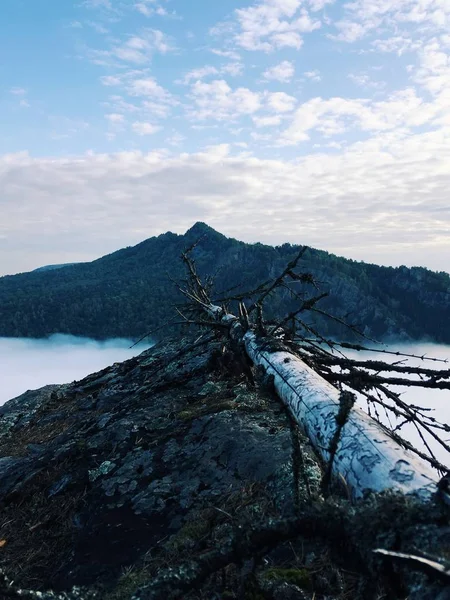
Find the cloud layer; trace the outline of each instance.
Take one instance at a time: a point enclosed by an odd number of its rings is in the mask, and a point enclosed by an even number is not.
[[[450,422],[450,390],[424,389],[394,385],[393,390],[402,395],[402,400],[410,404],[423,407],[432,411],[430,415],[439,422],[445,424]],[[393,350],[421,356],[433,357],[443,360],[450,361],[450,347],[426,343],[416,343],[411,345],[392,344]],[[412,424],[406,424],[401,430],[401,435],[412,443],[418,448],[426,451],[420,435]],[[428,444],[437,459],[450,468],[450,457],[447,451],[432,438],[426,436]],[[419,360],[409,358],[408,365],[413,366],[430,367],[434,369],[443,370],[448,370],[448,363],[436,362],[426,364]],[[380,354],[372,353],[362,356],[360,352],[349,353],[358,360],[365,359],[380,360]],[[381,412],[380,416],[383,423],[388,427],[392,425]],[[367,410],[367,402],[361,398],[361,407]],[[398,359],[390,356],[386,361],[393,363]],[[442,439],[448,441],[448,435],[443,433]]]
[[[28,390],[34,390],[49,384],[69,383],[81,379],[89,374],[100,370],[116,362],[120,362],[137,355],[144,350],[147,346],[140,346],[130,350],[131,341],[125,340],[112,340],[105,342],[97,342],[92,340],[65,335],[54,335],[47,339],[40,340],[0,338],[0,405]]]
[[[227,234],[249,241],[304,243],[360,259],[401,264],[426,264],[437,270],[447,270],[450,247],[448,190],[450,182],[450,137],[441,131],[424,133],[419,136],[394,134],[388,130],[363,142],[357,142],[345,149],[329,154],[320,152],[290,161],[258,158],[246,155],[232,156],[228,145],[212,146],[203,153],[171,155],[167,152],[126,152],[113,155],[90,154],[70,159],[35,159],[23,153],[0,159],[0,184],[3,190],[2,201],[8,205],[8,216],[0,224],[0,246],[9,251],[0,253],[0,270],[4,273],[21,271],[47,263],[87,260],[168,230],[182,233],[199,218]]]

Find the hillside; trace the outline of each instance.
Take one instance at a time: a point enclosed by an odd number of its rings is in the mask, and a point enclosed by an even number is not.
[[[448,554],[449,524],[448,506],[438,497],[425,505],[395,493],[373,494],[356,504],[349,503],[346,489],[337,487],[325,499],[321,491],[322,467],[306,437],[297,427],[259,369],[252,369],[229,340],[209,334],[199,339],[197,333],[191,338],[168,340],[123,363],[117,363],[78,382],[30,391],[0,407],[0,528],[0,598],[55,600],[259,600],[374,600],[379,599],[444,600],[448,593],[439,581],[374,557],[376,547],[418,554],[444,561]]]
[[[38,271],[0,278],[0,337],[43,337],[57,332],[103,339],[113,337],[138,337],[160,326],[174,315],[173,304],[181,300],[172,279],[183,278],[183,267],[180,260],[181,252],[200,237],[204,236],[194,252],[200,274],[216,274],[216,297],[238,282],[241,290],[252,288],[281,270],[297,251],[298,247],[287,244],[276,247],[259,244],[247,244],[224,236],[202,223],[197,223],[183,235],[168,233],[144,241],[136,246],[123,249],[92,262],[73,265],[51,270]],[[357,324],[369,335],[377,338],[424,339],[450,344],[450,276],[445,273],[436,273],[420,267],[382,267],[346,259],[315,249],[309,249],[301,262],[301,269],[312,272],[324,291],[330,291],[330,297],[323,300],[322,307]],[[287,294],[273,298],[270,307],[272,316],[286,311],[292,301]],[[342,335],[338,325],[330,321],[319,324],[326,335]]]

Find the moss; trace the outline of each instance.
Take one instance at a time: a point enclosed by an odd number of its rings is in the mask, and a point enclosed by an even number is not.
[[[199,540],[209,534],[211,526],[210,521],[205,515],[201,514],[198,519],[191,520],[187,523],[175,534],[168,541],[165,545],[166,550],[178,552],[192,545]]]
[[[302,589],[308,590],[312,590],[312,582],[310,572],[304,568],[284,568],[274,567],[267,570],[262,574],[264,578],[271,581],[282,581],[293,584]]]

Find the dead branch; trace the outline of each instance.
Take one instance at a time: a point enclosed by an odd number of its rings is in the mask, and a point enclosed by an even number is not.
[[[358,393],[365,397],[374,409],[377,422],[382,423],[376,407],[381,406],[390,425],[390,436],[394,441],[411,450],[417,450],[402,440],[397,432],[408,423],[413,424],[427,452],[417,451],[416,455],[426,460],[437,469],[445,468],[434,456],[426,436],[431,437],[450,453],[450,446],[438,435],[444,431],[450,431],[450,427],[427,414],[427,409],[409,404],[392,391],[389,386],[401,386],[440,389],[450,389],[449,372],[407,365],[404,360],[392,365],[380,360],[361,361],[349,358],[342,352],[346,349],[381,353],[406,358],[426,358],[430,360],[440,360],[427,357],[418,357],[412,354],[368,347],[362,344],[339,342],[325,338],[315,328],[299,316],[303,313],[312,312],[333,320],[348,328],[355,334],[365,337],[356,327],[315,306],[328,294],[323,293],[313,296],[291,289],[289,281],[306,285],[315,284],[314,277],[306,273],[296,273],[294,269],[307,249],[303,247],[284,270],[270,282],[265,282],[247,294],[242,293],[222,299],[225,304],[237,300],[238,316],[226,314],[223,308],[213,304],[210,299],[210,280],[205,286],[198,274],[189,249],[181,255],[187,271],[187,278],[184,286],[178,287],[189,302],[186,314],[179,312],[185,323],[214,328],[220,322],[220,329],[231,331],[236,324],[240,324],[239,339],[244,342],[251,359],[260,361],[280,379],[280,386],[285,388],[298,410],[298,402],[301,397],[291,385],[288,375],[289,370],[276,365],[270,354],[284,342],[284,347],[291,355],[302,359],[317,373],[340,388],[344,394]],[[278,322],[264,324],[263,313],[264,303],[270,295],[281,289],[287,289],[293,298],[299,300],[299,307],[290,312]],[[337,400],[335,434],[328,433],[329,447],[326,452],[328,468],[324,480],[327,486],[344,427],[355,410],[350,407],[344,420]],[[393,425],[390,420],[391,414],[397,422]],[[255,331],[261,338],[256,342]],[[245,300],[251,301],[249,308]]]
[[[450,583],[450,570],[446,569],[446,567],[435,561],[430,560],[426,558],[414,555],[380,549],[375,549],[373,552],[379,555],[408,566],[414,570],[418,570],[433,578],[442,580]]]
[[[295,274],[293,274],[293,269],[295,269],[299,261],[305,253],[308,247],[303,247],[292,261],[290,261],[285,269],[249,308],[248,312],[251,313],[256,309],[256,305],[258,304],[262,305],[266,297],[277,288],[284,281],[285,277],[289,275],[293,279],[295,278]]]

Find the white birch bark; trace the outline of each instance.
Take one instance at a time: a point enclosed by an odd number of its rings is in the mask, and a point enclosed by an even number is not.
[[[368,491],[379,492],[390,489],[400,491],[406,494],[414,493],[426,501],[435,492],[438,475],[426,462],[402,447],[390,436],[388,431],[361,409],[355,406],[351,411],[347,420],[341,431],[338,447],[333,462],[333,474],[344,479],[354,498],[360,498]],[[317,453],[327,462],[330,456],[328,450],[337,427],[336,417],[340,406],[340,392],[296,356],[288,352],[280,351],[272,352],[263,350],[255,333],[249,332],[244,335],[245,346],[249,356],[255,364],[262,365],[267,373],[274,376],[275,389],[280,397],[288,407],[294,418],[306,433]]]
[[[438,475],[426,462],[402,447],[390,436],[388,431],[361,409],[355,406],[351,411],[347,420],[341,431],[338,447],[333,461],[332,470],[333,475],[344,480],[353,498],[360,498],[370,491],[396,490],[406,494],[414,494],[427,501],[437,489]],[[287,351],[270,351],[254,331],[249,331],[242,336],[247,353],[254,364],[262,366],[267,374],[273,375],[275,388],[279,396],[289,409],[293,417],[309,438],[316,451],[327,463],[330,457],[329,448],[337,427],[336,417],[340,407],[340,392],[295,355]],[[233,315],[224,315],[219,307],[212,306],[207,309],[210,315],[228,325],[233,337],[241,337],[239,322]]]

